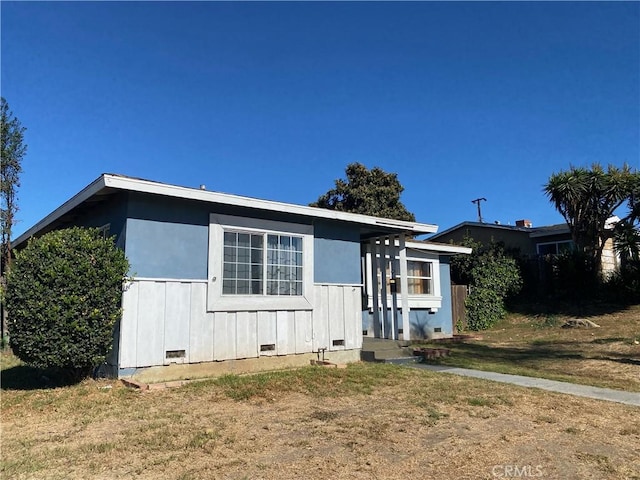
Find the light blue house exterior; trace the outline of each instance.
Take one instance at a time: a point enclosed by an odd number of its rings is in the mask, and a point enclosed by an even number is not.
[[[32,236],[75,225],[101,227],[125,252],[131,264],[131,280],[123,287],[122,318],[114,334],[114,348],[107,362],[112,375],[150,380],[198,377],[225,371],[249,371],[304,364],[321,354],[336,362],[359,361],[363,335],[391,338],[417,338],[452,335],[449,269],[449,255],[468,252],[463,248],[408,240],[412,236],[436,232],[434,225],[393,220],[268,201],[158,183],[118,175],[104,174],[13,242],[18,249]],[[380,274],[382,263],[390,265],[386,276]],[[401,288],[386,288],[397,281]]]

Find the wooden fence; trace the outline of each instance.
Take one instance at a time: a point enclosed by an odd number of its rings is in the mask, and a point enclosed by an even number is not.
[[[467,296],[467,285],[453,285],[452,283],[451,288],[452,312],[452,317],[454,333],[458,333],[467,329],[467,325],[465,307],[465,300]],[[459,325],[462,328],[458,328]]]

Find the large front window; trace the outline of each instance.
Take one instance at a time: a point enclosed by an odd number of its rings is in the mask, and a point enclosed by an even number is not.
[[[302,237],[288,235],[260,233],[249,233],[237,231],[224,231],[223,280],[222,295],[260,295],[295,296],[303,295],[303,241]]]

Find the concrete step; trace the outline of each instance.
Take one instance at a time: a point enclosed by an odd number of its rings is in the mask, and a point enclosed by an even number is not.
[[[411,343],[395,340],[379,339],[364,337],[361,355],[361,360],[371,362],[379,362],[399,364],[415,363],[418,358],[413,356],[413,352],[409,345]]]

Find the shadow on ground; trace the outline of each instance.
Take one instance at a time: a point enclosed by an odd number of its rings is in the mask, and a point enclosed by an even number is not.
[[[524,299],[520,298],[515,301],[509,302],[508,309],[511,312],[529,316],[545,316],[560,315],[572,317],[585,318],[595,317],[608,314],[612,314],[624,311],[635,303],[625,302],[571,302],[543,299],[537,301],[534,299]]]
[[[79,383],[79,381],[64,373],[53,371],[46,371],[25,365],[18,365],[2,370],[0,381],[0,386],[2,390],[28,390],[45,389],[69,386]]]
[[[440,363],[450,363],[457,355],[481,361],[491,361],[526,366],[535,368],[535,362],[546,360],[560,360],[569,359],[610,361],[619,363],[640,365],[640,358],[630,358],[628,354],[611,352],[604,355],[600,352],[589,353],[577,347],[582,344],[599,343],[608,343],[603,340],[609,340],[609,343],[619,341],[619,338],[604,339],[568,342],[567,341],[557,342],[551,341],[547,342],[537,341],[535,345],[524,347],[512,347],[492,345],[487,345],[476,343],[464,343],[451,345],[455,355],[448,360],[444,360]],[[576,349],[560,347],[573,344]]]

